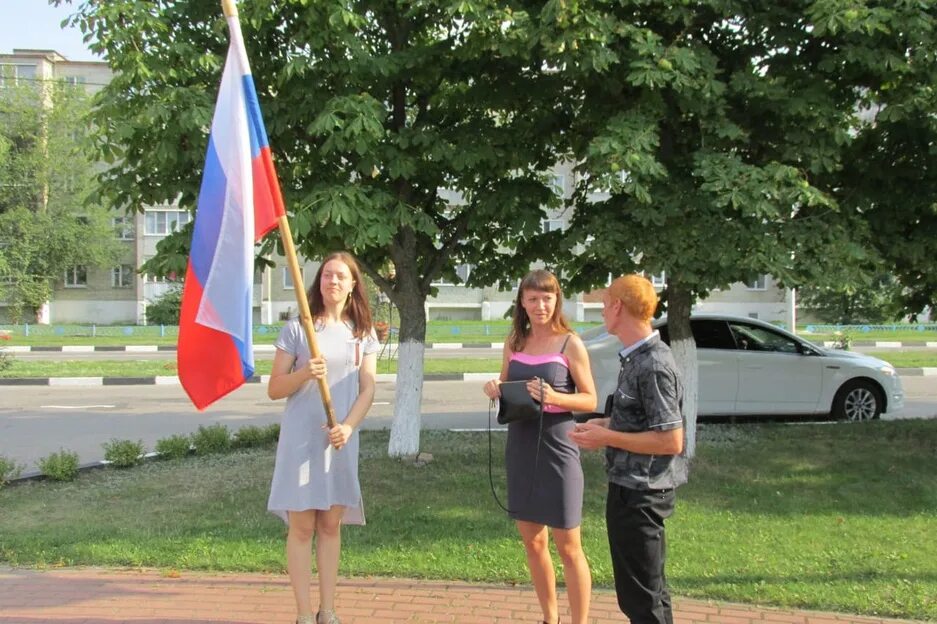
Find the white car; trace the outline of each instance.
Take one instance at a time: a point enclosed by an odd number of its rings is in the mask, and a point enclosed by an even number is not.
[[[691,316],[691,327],[697,346],[699,374],[698,416],[743,415],[790,415],[831,414],[835,419],[861,421],[879,418],[880,414],[896,412],[903,407],[904,395],[900,379],[892,365],[880,359],[853,352],[823,348],[768,323],[750,318],[703,314]],[[602,327],[583,332],[582,338],[589,353],[600,409],[617,387],[621,342]],[[664,341],[669,343],[666,318],[653,322]]]

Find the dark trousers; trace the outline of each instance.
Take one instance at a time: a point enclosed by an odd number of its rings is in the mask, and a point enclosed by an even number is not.
[[[673,624],[671,597],[667,588],[665,574],[666,542],[663,522],[674,512],[675,490],[633,490],[609,483],[606,511],[607,530],[619,609],[630,619],[631,624]]]

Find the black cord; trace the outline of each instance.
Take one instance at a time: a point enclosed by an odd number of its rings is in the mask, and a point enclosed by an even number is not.
[[[489,453],[488,462],[489,482],[491,491],[494,499],[498,506],[506,512],[510,514],[515,512],[507,508],[500,500],[495,490],[493,479],[493,464],[492,441],[491,414],[495,403],[495,399],[490,399],[489,403],[488,418],[488,447]],[[527,495],[528,501],[533,493],[537,471],[542,440],[544,417],[543,404],[542,400],[543,396],[543,380],[539,378],[540,386],[540,393],[541,401],[539,404],[539,427],[533,474],[533,476],[530,480],[530,488]]]

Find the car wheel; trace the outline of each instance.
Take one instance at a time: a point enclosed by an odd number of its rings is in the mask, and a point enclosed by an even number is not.
[[[861,380],[855,380],[847,383],[839,390],[833,405],[833,415],[837,420],[856,421],[865,421],[879,418],[884,406],[881,392],[872,382]]]

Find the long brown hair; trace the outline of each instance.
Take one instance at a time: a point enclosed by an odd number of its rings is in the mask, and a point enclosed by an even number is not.
[[[522,304],[525,290],[533,290],[554,294],[556,298],[556,304],[550,324],[552,329],[559,333],[573,333],[562,311],[563,301],[563,295],[558,281],[554,274],[546,270],[538,269],[530,272],[522,280],[519,286],[514,306],[514,312],[511,331],[509,335],[509,345],[512,351],[517,352],[523,349],[531,330],[530,319]]]
[[[331,253],[322,259],[312,284],[307,291],[307,295],[313,320],[317,319],[324,315],[325,307],[321,292],[321,282],[323,269],[326,264],[333,260],[339,260],[349,268],[354,285],[342,312],[353,325],[353,333],[356,338],[363,338],[370,334],[372,327],[372,319],[365,282],[356,259],[348,252],[341,251]]]

